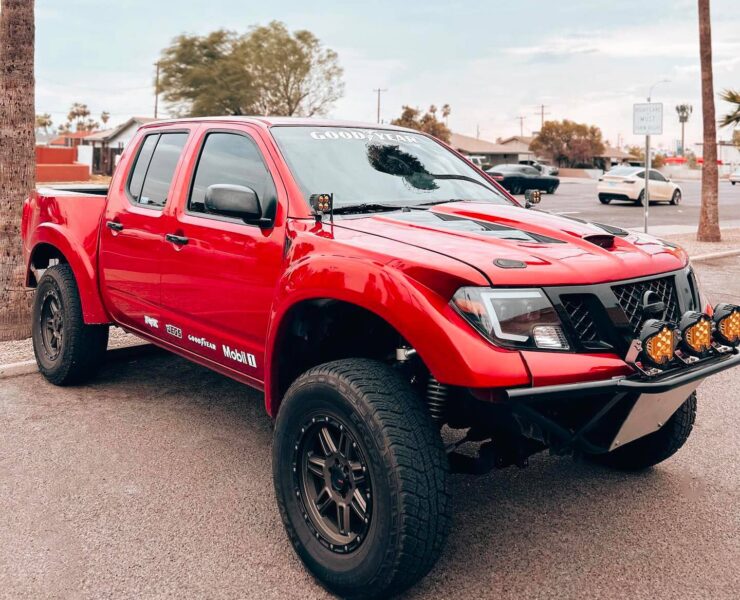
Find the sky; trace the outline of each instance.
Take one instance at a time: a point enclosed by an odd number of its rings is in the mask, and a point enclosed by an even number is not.
[[[489,140],[519,134],[522,115],[525,136],[540,128],[540,105],[546,105],[546,119],[569,119],[599,126],[610,143],[642,143],[642,139],[632,135],[632,105],[644,101],[652,84],[668,79],[654,88],[653,101],[664,103],[664,134],[653,139],[657,147],[672,151],[681,134],[674,105],[687,102],[695,107],[686,129],[687,148],[701,140],[701,107],[696,0],[497,0],[471,1],[405,0],[311,0],[278,0],[271,2],[248,0],[36,0],[36,111],[51,113],[56,126],[64,121],[71,102],[86,102],[96,118],[105,109],[112,115],[110,124],[120,123],[131,115],[152,116],[154,101],[154,65],[162,49],[181,33],[204,34],[221,27],[239,31],[274,20],[283,21],[290,30],[309,29],[328,47],[336,51],[344,71],[345,95],[330,109],[329,117],[375,122],[376,116],[376,88],[388,89],[381,97],[381,119],[386,122],[399,115],[403,104],[424,108],[447,103],[453,108],[448,123],[452,131]],[[711,0],[715,92],[740,85],[740,12],[737,0]],[[730,107],[717,101],[718,116]],[[719,137],[727,140],[732,133],[724,128]]]

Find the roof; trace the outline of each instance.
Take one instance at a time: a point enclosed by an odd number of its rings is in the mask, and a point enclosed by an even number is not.
[[[507,138],[498,140],[500,144],[507,145],[516,142],[521,144],[525,144],[528,148],[534,139],[534,137],[528,136],[512,136]]]
[[[86,138],[94,132],[86,131],[75,131],[73,132],[69,132],[63,133],[49,142],[50,145],[66,145],[66,140],[73,139],[79,139]]]
[[[256,124],[263,127],[280,126],[286,125],[295,126],[362,128],[376,130],[391,130],[417,133],[421,132],[408,128],[388,124],[384,124],[350,121],[300,117],[262,116],[216,116],[214,117],[191,117],[153,121],[148,124],[153,126],[187,122],[236,122]]]
[[[619,149],[611,147],[607,144],[603,153],[596,156],[599,158],[605,158],[628,159],[634,159],[634,156]]]
[[[503,145],[476,138],[455,133],[451,133],[450,145],[457,150],[472,154],[512,154],[512,149]]]
[[[114,128],[98,131],[87,136],[85,141],[93,141],[107,142],[113,139],[122,132],[133,125],[139,126],[154,122],[155,119],[147,117],[131,117],[128,120]]]

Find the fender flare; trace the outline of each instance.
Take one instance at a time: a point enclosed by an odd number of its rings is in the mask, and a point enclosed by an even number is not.
[[[327,255],[313,255],[294,264],[286,271],[276,287],[274,303],[268,326],[265,373],[265,406],[268,414],[275,417],[281,400],[278,391],[278,369],[275,357],[285,334],[291,311],[302,302],[321,299],[332,299],[356,305],[380,317],[395,329],[416,351],[428,369],[439,381],[452,385],[464,385],[472,380],[485,362],[490,363],[491,351],[501,356],[500,368],[506,375],[505,379],[521,383],[529,383],[529,375],[519,353],[494,348],[477,333],[473,331],[449,305],[448,300],[406,276],[403,272],[373,260]]]
[[[33,237],[29,244],[30,250],[26,264],[26,282],[30,281],[31,266],[39,246],[44,245],[52,246],[62,254],[73,271],[79,292],[83,315],[83,319],[86,324],[98,324],[109,323],[111,319],[104,307],[98,290],[95,266],[88,253],[82,245],[66,235],[63,228],[56,224],[47,222],[41,224],[35,229]]]

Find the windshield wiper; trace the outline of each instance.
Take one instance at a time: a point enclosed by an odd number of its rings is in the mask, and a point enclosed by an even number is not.
[[[333,208],[333,214],[340,214],[369,213],[378,212],[384,212],[402,210],[404,206],[397,205],[379,204],[371,203],[373,204],[361,203],[362,204],[350,205],[346,205]]]
[[[483,187],[491,192],[498,193],[496,190],[490,187],[484,183],[476,179],[464,175],[450,174],[430,174],[431,177],[436,180],[457,180],[469,182]]]
[[[470,202],[470,200],[455,198],[453,199],[449,199],[443,200],[433,201],[422,203],[415,205],[416,206],[433,206],[441,204],[449,203],[464,202]],[[412,205],[410,208],[415,208]]]

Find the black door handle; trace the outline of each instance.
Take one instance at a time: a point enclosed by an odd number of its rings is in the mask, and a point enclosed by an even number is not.
[[[113,221],[107,221],[106,226],[113,231],[117,231],[118,232],[123,231],[124,227],[121,223]]]
[[[166,240],[177,245],[185,245],[189,242],[189,238],[183,236],[172,234],[166,234],[165,237]]]

